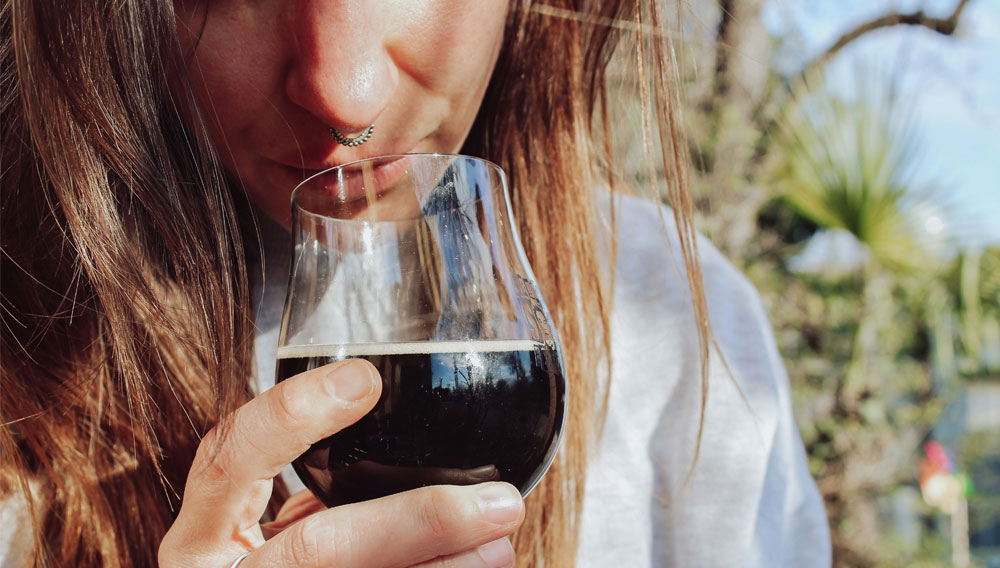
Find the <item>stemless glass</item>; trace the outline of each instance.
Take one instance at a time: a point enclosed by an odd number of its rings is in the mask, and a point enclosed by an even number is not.
[[[536,485],[554,457],[564,424],[566,388],[562,357],[556,335],[512,223],[504,173],[496,164],[463,155],[414,154],[373,158],[336,167],[309,178],[295,189],[292,199],[293,258],[277,353],[277,381],[336,360],[361,357],[373,363],[382,376],[382,394],[375,408],[359,422],[313,446],[292,465],[312,492],[328,506],[366,500],[430,484],[468,484],[498,480],[510,482],[525,495]]]

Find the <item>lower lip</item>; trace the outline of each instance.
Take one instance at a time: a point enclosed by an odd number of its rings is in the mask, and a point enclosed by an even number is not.
[[[381,188],[392,188],[407,171],[407,154],[385,156],[373,156],[367,160],[377,160],[381,158],[391,158],[374,166],[370,171],[375,186]],[[309,169],[290,166],[278,163],[282,168],[295,179],[301,180],[292,188],[294,189],[303,184],[310,179],[324,173],[331,173],[335,170],[342,169],[352,163],[343,164],[324,169]],[[344,183],[337,186],[344,191],[340,196],[344,201],[351,201],[365,196],[365,190],[363,185],[359,184]],[[358,172],[358,180],[362,179],[361,170],[352,168],[353,172]]]
[[[329,197],[341,203],[346,204],[368,198],[366,190],[373,186],[376,190],[376,195],[380,196],[391,189],[407,173],[409,162],[406,155],[386,157],[386,161],[379,162],[366,172],[359,167],[351,167],[351,163],[324,170],[315,171],[305,170],[298,170],[297,174],[307,173],[312,174],[296,187],[297,189],[321,176],[330,176],[331,184],[325,188],[328,192]],[[338,176],[332,172],[339,170],[347,174]],[[374,157],[369,160],[378,161],[379,157]]]

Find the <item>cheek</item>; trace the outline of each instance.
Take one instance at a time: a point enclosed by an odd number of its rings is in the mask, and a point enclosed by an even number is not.
[[[405,47],[397,61],[405,72],[413,77],[429,92],[450,102],[448,116],[443,118],[438,134],[450,151],[456,151],[461,145],[475,117],[490,79],[502,42],[507,10],[507,0],[475,0],[477,1],[438,3],[440,8],[426,13],[405,35]]]
[[[210,12],[200,29],[194,54],[187,59],[189,76],[213,142],[217,148],[227,148],[219,154],[228,165],[239,162],[247,150],[246,146],[252,142],[250,128],[259,118],[280,79],[274,64],[275,52],[266,29],[260,25],[261,19],[251,12],[235,10],[223,16]]]
[[[255,24],[237,19],[216,17],[203,29],[194,54],[188,58],[188,73],[210,141],[228,174],[238,180],[256,206],[269,216],[287,224],[289,191],[274,190],[294,186],[295,180],[284,178],[262,159],[280,139],[274,132],[284,133],[288,130],[279,126],[286,123],[278,114],[279,99],[274,98],[282,83],[277,47],[263,30],[257,30]],[[249,43],[248,38],[257,40]]]
[[[483,65],[489,63],[501,43],[506,15],[506,2],[501,0],[477,0],[461,2],[442,2],[437,9],[426,12],[421,18],[410,25],[408,32],[399,39],[408,46],[410,61],[419,65],[420,69],[415,71],[430,83],[447,82],[456,76],[445,71],[459,72],[463,77],[474,71],[483,69]]]

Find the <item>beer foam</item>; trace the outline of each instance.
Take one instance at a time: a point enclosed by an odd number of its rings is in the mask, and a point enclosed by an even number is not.
[[[387,355],[489,352],[518,351],[531,351],[543,346],[545,344],[529,339],[518,340],[480,340],[458,341],[431,341],[388,343],[372,343],[293,345],[279,347],[277,351],[277,359],[316,357],[328,357],[341,358],[365,356]]]

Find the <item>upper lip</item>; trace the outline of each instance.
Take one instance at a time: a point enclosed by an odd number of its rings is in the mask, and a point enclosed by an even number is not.
[[[273,160],[277,163],[286,167],[298,170],[311,171],[320,171],[341,165],[337,163],[328,163],[330,164],[309,162],[299,163],[290,163],[286,160]]]
[[[369,151],[360,154],[346,148],[351,153],[341,153],[341,148],[336,148],[333,152],[325,153],[323,157],[307,155],[299,152],[287,153],[280,157],[271,159],[272,161],[290,168],[312,171],[320,171],[338,166],[347,163],[379,156],[392,155],[398,155],[412,152],[416,145],[415,143],[388,148],[368,148]],[[399,150],[400,146],[407,150]]]
[[[339,166],[348,163],[381,156],[403,154],[407,152],[390,152],[388,153],[373,153],[352,157],[350,159],[342,160],[309,161],[303,160],[302,162],[283,160],[273,160],[277,163],[293,169],[311,172],[318,172]]]

